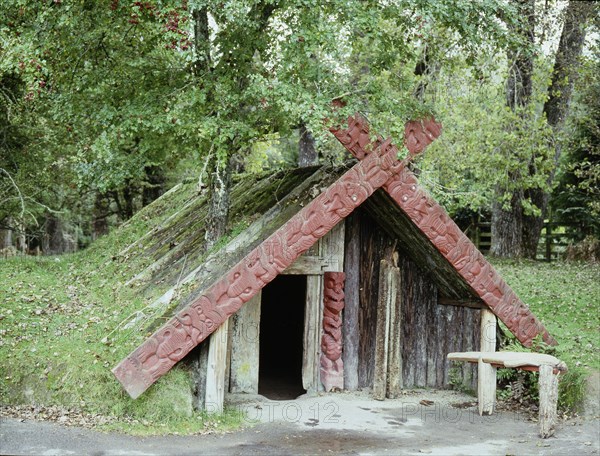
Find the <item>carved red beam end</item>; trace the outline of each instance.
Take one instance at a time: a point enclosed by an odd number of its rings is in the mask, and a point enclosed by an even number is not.
[[[372,153],[353,167],[288,221],[229,271],[227,275],[208,288],[205,293],[177,314],[115,367],[113,373],[132,398],[137,398],[150,386],[240,308],[246,302],[337,224],[404,167],[408,161],[397,161],[398,148],[388,141],[377,141],[377,148],[362,142]]]
[[[344,290],[345,274],[342,272],[324,272],[324,303],[323,332],[321,344],[320,371],[320,378],[326,392],[328,392],[335,388],[343,390],[344,384],[342,352],[342,347],[341,312],[344,307]]]
[[[416,178],[410,170],[404,168],[401,172],[391,177],[383,188],[397,204],[427,237],[435,247],[453,266],[467,283],[475,292],[504,323],[515,336],[527,347],[531,346],[534,339],[539,333],[547,344],[556,345],[555,341],[542,324],[504,281],[493,267],[454,222],[440,205],[436,202],[419,186]],[[349,130],[331,130],[340,142],[359,160],[368,158],[370,145],[365,141],[369,136],[369,125],[359,116],[349,119]],[[411,154],[420,152],[441,133],[441,126],[432,119],[407,123],[405,131],[405,144]]]

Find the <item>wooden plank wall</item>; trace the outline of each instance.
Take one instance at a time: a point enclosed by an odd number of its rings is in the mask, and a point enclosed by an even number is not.
[[[359,361],[358,374],[358,388],[372,387],[373,385],[376,338],[378,292],[379,286],[379,269],[381,260],[391,255],[392,240],[381,230],[376,228],[370,218],[361,210],[359,217],[360,260],[359,271],[360,282],[359,291],[359,344],[358,357]]]
[[[472,308],[438,304],[438,288],[430,277],[422,273],[416,265],[388,234],[381,229],[365,211],[360,209],[355,213],[359,220],[360,257],[359,271],[359,309],[358,388],[372,388],[374,377],[378,297],[380,260],[384,259],[392,262],[395,251],[401,273],[402,292],[398,294],[402,325],[400,339],[402,358],[402,388],[423,387],[449,388],[451,381],[471,390],[476,390],[476,368],[467,363],[461,363],[453,366],[445,359],[448,352],[479,350],[480,310]],[[346,272],[355,267],[346,259]]]

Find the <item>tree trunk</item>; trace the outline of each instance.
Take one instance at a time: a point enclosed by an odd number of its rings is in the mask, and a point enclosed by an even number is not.
[[[417,62],[414,72],[415,76],[425,76],[419,82],[417,87],[415,91],[415,96],[420,102],[424,102],[424,96],[428,85],[428,81],[425,77],[431,74],[430,56],[430,52],[429,47],[426,46],[423,53],[423,57]]]
[[[77,239],[75,235],[68,232],[67,226],[63,220],[51,214],[47,216],[45,226],[45,233],[42,240],[42,249],[45,255],[56,255],[75,252],[77,249]]]
[[[299,129],[299,138],[298,161],[298,167],[306,167],[318,164],[318,154],[315,147],[315,140],[311,133],[306,127],[306,123],[301,122]]]
[[[93,210],[92,233],[92,239],[95,240],[104,235],[108,234],[109,229],[108,224],[107,218],[110,212],[109,203],[105,195],[97,194],[95,198],[94,206]]]
[[[162,168],[158,166],[148,166],[145,168],[146,178],[146,182],[145,182],[142,194],[142,200],[143,208],[158,198],[164,193],[165,180],[166,180],[164,172]]]
[[[208,217],[205,235],[205,246],[206,250],[211,249],[221,237],[225,235],[228,221],[230,198],[231,168],[228,158],[223,164],[217,158],[214,162],[214,170],[211,177],[210,188],[211,189]]]
[[[532,93],[533,56],[530,49],[526,49],[525,46],[518,49],[509,49],[508,54],[508,60],[510,64],[506,87],[506,97],[507,105],[514,111],[528,104]],[[514,31],[522,37],[528,47],[532,47],[534,43],[535,15],[534,0],[518,0],[517,4],[523,19]]]
[[[507,210],[502,207],[502,203],[498,201],[494,201],[492,208],[491,235],[492,243],[490,249],[490,254],[499,257],[505,258],[520,257],[522,254],[521,248],[523,223],[522,216],[522,196],[520,192],[514,191],[510,203],[510,208]],[[501,190],[497,190],[498,197]]]
[[[549,125],[554,133],[554,168],[549,177],[548,184],[552,186],[560,158],[562,145],[559,136],[562,130],[569,111],[573,88],[585,39],[587,21],[592,18],[597,7],[595,2],[571,0],[567,6],[559,45],[556,56],[548,98],[544,106],[544,111]],[[525,196],[542,211],[539,216],[532,215],[523,217],[524,222],[523,243],[523,254],[529,258],[535,258],[538,245],[548,208],[549,194],[540,188],[533,188],[527,192]]]
[[[491,243],[490,253],[495,256],[509,258],[522,256],[523,226],[523,192],[517,189],[511,191],[502,186],[497,186],[492,207],[491,236]],[[528,49],[508,50],[508,59],[510,64],[506,87],[506,102],[512,111],[517,111],[523,116],[532,93],[533,57]],[[524,19],[514,31],[520,35],[529,45],[533,46],[535,21],[534,8],[534,0],[519,0],[517,4]],[[507,192],[511,194],[510,209],[503,208],[502,199]],[[518,175],[508,175],[509,182],[518,179]]]
[[[123,220],[128,220],[134,215],[135,211],[135,204],[134,200],[137,192],[131,180],[128,180],[125,185],[122,192],[122,216]]]
[[[208,14],[206,6],[198,9],[193,10],[192,14],[194,22],[194,48],[195,52],[193,68],[196,76],[201,76],[210,71],[211,60],[210,55],[210,40]]]
[[[0,250],[8,247],[12,246],[13,242],[12,237],[12,221],[10,217],[6,217],[2,222],[0,228]]]
[[[549,90],[549,96],[544,106],[544,110],[548,123],[555,131],[561,129],[568,114],[574,82],[577,76],[577,71],[582,50],[585,39],[587,21],[592,18],[597,9],[597,3],[590,1],[577,1],[571,0],[566,9],[565,18],[555,61],[551,84]],[[556,162],[560,157],[560,149],[557,149]]]

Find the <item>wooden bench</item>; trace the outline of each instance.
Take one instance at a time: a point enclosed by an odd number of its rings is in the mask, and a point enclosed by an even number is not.
[[[478,405],[480,415],[492,413],[494,409],[496,389],[496,368],[500,367],[511,368],[517,368],[530,371],[539,371],[539,433],[541,438],[547,438],[554,434],[556,422],[556,413],[558,393],[558,378],[560,374],[567,371],[567,367],[565,363],[554,357],[546,354],[514,352],[500,352],[487,351],[483,352],[469,352],[449,353],[447,359],[454,361],[463,361],[478,363]]]

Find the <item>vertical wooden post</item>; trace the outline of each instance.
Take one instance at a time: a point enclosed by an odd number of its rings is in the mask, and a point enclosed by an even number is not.
[[[387,377],[388,346],[389,340],[389,331],[390,309],[388,297],[389,286],[388,275],[388,269],[389,263],[385,260],[381,260],[380,266],[379,283],[379,293],[377,305],[376,324],[375,359],[375,363],[373,383],[373,398],[377,400],[384,400],[386,395]]]
[[[303,345],[303,352],[302,379],[303,387],[307,392],[316,393],[319,389],[319,370],[320,348],[322,321],[323,281],[323,275],[307,275],[306,297],[305,318]]]
[[[554,434],[557,417],[558,380],[558,376],[554,374],[554,370],[553,366],[545,365],[540,365],[539,370],[539,434],[541,438],[548,438]]]
[[[401,277],[400,270],[396,265],[389,268],[389,278],[390,282],[389,287],[389,318],[389,340],[387,370],[387,391],[386,396],[389,398],[397,398],[401,396],[402,382],[402,348],[401,344],[402,330],[402,308]]]
[[[233,320],[233,325],[231,347],[231,360],[230,393],[239,393],[258,394],[259,366],[260,343],[259,345],[260,327],[261,301],[261,292],[259,292],[236,313],[232,316]]]
[[[346,220],[344,270],[346,275],[345,288],[345,307],[343,313],[343,351],[342,355],[344,366],[344,386],[346,390],[354,391],[358,389],[359,331],[359,309],[360,275],[360,227],[358,214],[353,213]]]
[[[496,393],[496,368],[489,364],[479,360],[478,367],[478,406],[480,415],[490,415],[494,412]],[[489,309],[481,309],[481,324],[480,347],[480,352],[494,352],[496,347],[496,317]]]
[[[223,413],[223,407],[225,388],[225,377],[228,340],[228,334],[229,318],[210,336],[210,344],[208,356],[208,361],[206,385],[205,408],[208,413]]]
[[[381,260],[379,278],[379,293],[377,305],[377,318],[375,352],[375,364],[373,386],[373,398],[377,400],[384,400],[388,392],[388,382],[392,383],[390,393],[395,395],[399,393],[401,378],[401,363],[396,358],[400,350],[399,344],[393,351],[393,355],[390,357],[391,350],[390,346],[391,336],[391,326],[397,318],[395,307],[400,279],[399,269],[391,264],[386,260]],[[399,341],[399,331],[395,329],[393,339]]]
[[[545,232],[546,237],[545,241],[546,253],[545,255],[548,262],[552,261],[552,226],[551,222],[547,222],[545,226],[546,228],[546,234]]]

